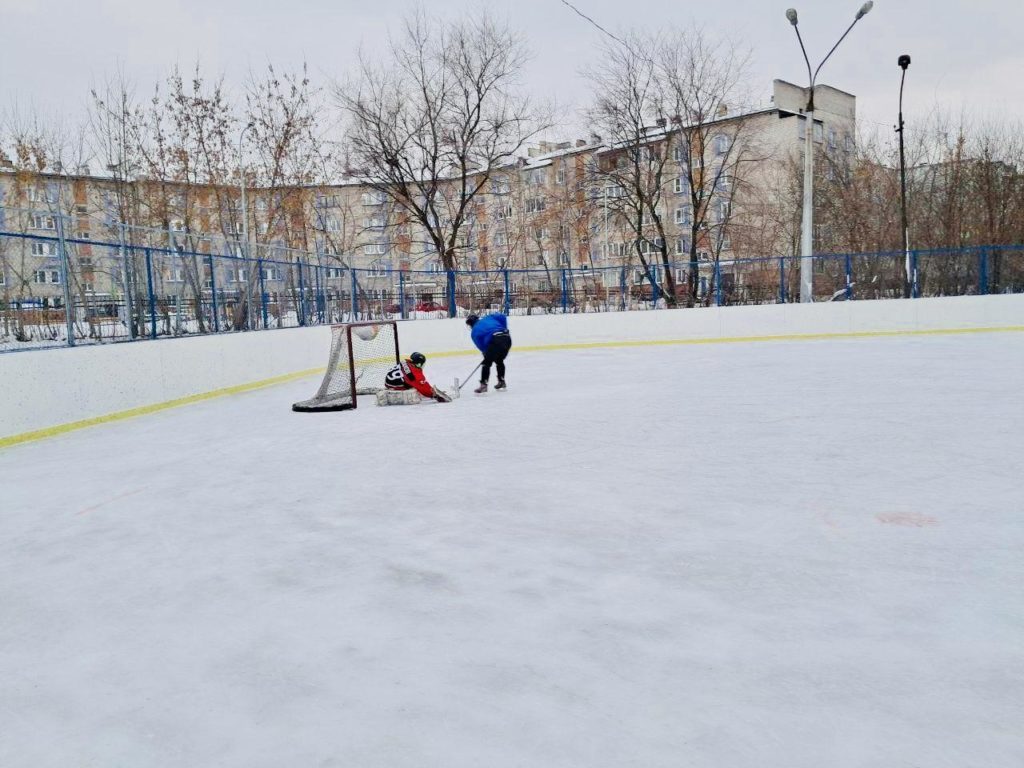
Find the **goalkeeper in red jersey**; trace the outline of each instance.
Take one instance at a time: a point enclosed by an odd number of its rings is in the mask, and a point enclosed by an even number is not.
[[[444,392],[433,387],[427,380],[422,370],[427,358],[419,352],[414,352],[409,358],[401,362],[390,370],[385,377],[385,389],[393,391],[403,391],[414,390],[424,397],[433,399],[439,402],[451,402],[451,397]]]

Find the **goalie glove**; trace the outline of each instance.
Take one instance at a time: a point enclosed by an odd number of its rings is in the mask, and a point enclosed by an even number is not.
[[[433,398],[438,402],[444,403],[451,402],[452,400],[451,396],[441,390],[435,388]]]

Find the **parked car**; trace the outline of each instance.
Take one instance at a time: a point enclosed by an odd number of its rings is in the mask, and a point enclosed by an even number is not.
[[[433,301],[422,301],[415,305],[414,310],[418,312],[448,312],[448,307]]]

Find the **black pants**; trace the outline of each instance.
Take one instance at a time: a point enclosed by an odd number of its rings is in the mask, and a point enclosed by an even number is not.
[[[499,381],[505,379],[505,366],[504,361],[510,351],[512,344],[511,337],[507,334],[494,334],[485,352],[481,373],[481,383],[486,384],[489,379],[491,365],[495,363]]]

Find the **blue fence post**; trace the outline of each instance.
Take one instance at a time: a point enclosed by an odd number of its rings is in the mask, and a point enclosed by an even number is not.
[[[303,262],[300,258],[297,262],[299,281],[299,290],[300,294],[299,303],[299,323],[300,327],[306,325],[306,298],[303,274]]]
[[[148,248],[144,250],[147,274],[147,282],[148,304],[150,317],[151,339],[157,339],[156,313],[151,252]]]
[[[261,312],[263,327],[265,329],[269,328],[268,317],[268,311],[266,299],[267,298],[265,288],[263,262],[261,258],[257,259],[258,279],[258,283],[260,295]]]
[[[510,286],[509,271],[506,267],[503,271],[504,297],[503,310],[505,315],[510,315],[510,298],[509,294]]]
[[[315,300],[317,320],[318,324],[325,324],[324,316],[325,308],[323,292],[323,287],[321,279],[321,266],[318,264],[315,268],[314,274],[315,280]]]
[[[988,293],[988,248],[982,247],[979,252],[979,295],[985,295]]]
[[[357,282],[355,268],[350,268],[351,300],[351,315],[350,322],[358,322],[358,313]]]
[[[626,301],[626,269],[624,265],[620,269],[620,301],[621,311],[626,311],[627,304]]]
[[[911,251],[910,255],[911,259],[911,298],[919,298],[918,270],[918,256],[917,251]]]
[[[447,287],[448,311],[449,317],[457,317],[456,292],[456,278],[454,270],[449,269],[447,272]]]
[[[785,257],[779,257],[779,303],[786,304],[785,275]]]
[[[401,319],[407,319],[404,284],[405,283],[404,274],[404,270],[400,269],[398,273],[399,277],[399,289],[398,293],[399,305],[399,311]]]
[[[567,276],[565,269],[561,269],[561,300],[562,314],[566,314],[568,307]]]
[[[718,307],[722,306],[722,298],[721,271],[720,262],[716,259],[714,263],[714,268],[713,275],[715,286],[715,302]]]
[[[217,285],[215,275],[215,266],[212,253],[208,257],[208,264],[210,271],[211,301],[211,309],[213,317],[214,331],[215,333],[220,331],[219,314],[217,299]]]
[[[852,289],[852,257],[848,253],[845,257],[846,297],[846,300],[852,300],[853,296]]]

